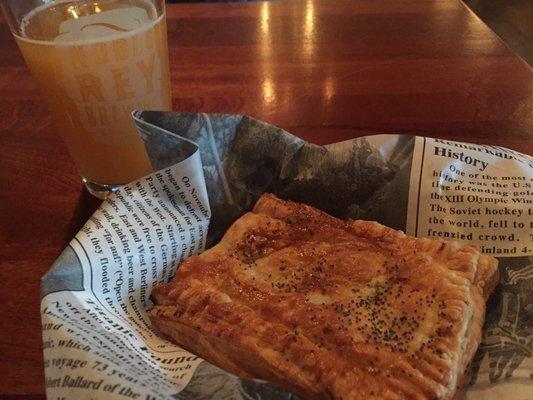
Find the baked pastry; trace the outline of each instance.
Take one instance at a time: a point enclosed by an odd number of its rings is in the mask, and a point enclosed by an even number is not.
[[[268,193],[259,199],[253,210],[236,221],[217,245],[201,254],[185,260],[170,283],[154,288],[152,295],[156,306],[148,313],[154,324],[180,346],[241,377],[252,377],[271,381],[306,399],[451,399],[480,341],[486,300],[498,281],[497,260],[481,254],[476,247],[455,242],[412,237],[374,222],[340,220],[309,206],[279,199]]]

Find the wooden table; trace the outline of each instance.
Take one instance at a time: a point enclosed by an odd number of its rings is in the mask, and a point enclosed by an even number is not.
[[[173,5],[168,7],[168,33],[172,71],[173,106],[177,110],[234,113],[246,113],[274,124],[315,143],[328,143],[375,132],[403,132],[505,146],[531,155],[533,148],[533,76],[530,68],[510,51],[477,17],[458,1],[340,0],[311,0],[255,3]],[[25,65],[5,22],[0,21],[0,209],[1,213],[0,244],[0,318],[2,325],[0,332],[0,394],[20,394],[42,396],[44,392],[39,307],[39,280],[74,234],[98,205],[98,201],[86,193],[61,141],[56,135],[36,84]]]

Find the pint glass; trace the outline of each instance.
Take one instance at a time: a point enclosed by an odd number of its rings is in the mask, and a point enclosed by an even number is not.
[[[19,47],[30,69],[39,82],[56,128],[63,138],[88,190],[101,198],[116,187],[152,172],[146,153],[131,118],[132,109],[171,109],[171,100],[164,0],[103,0],[81,1],[19,0],[0,0],[3,9]]]

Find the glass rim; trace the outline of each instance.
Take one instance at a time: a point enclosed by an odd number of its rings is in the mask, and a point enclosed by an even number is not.
[[[72,3],[82,5],[88,3],[94,4],[97,3],[113,3],[123,1],[132,1],[150,4],[154,7],[155,17],[154,22],[157,21],[166,14],[165,9],[165,0],[0,0],[0,12],[7,23],[12,34],[18,37],[33,40],[40,42],[45,42],[48,40],[33,39],[24,34],[23,29],[23,23],[24,19],[41,8],[43,9],[57,5]],[[18,12],[15,12],[15,7],[19,7]],[[3,18],[0,14],[0,20]]]

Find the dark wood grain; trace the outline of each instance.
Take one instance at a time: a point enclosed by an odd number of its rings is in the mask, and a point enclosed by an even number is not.
[[[530,68],[500,42],[480,20],[459,2],[452,0],[435,1],[363,0],[324,0],[265,3],[203,4],[173,5],[168,7],[168,33],[172,70],[173,106],[178,110],[248,114],[280,126],[314,143],[329,143],[375,132],[403,132],[505,146],[527,153],[533,151],[533,77]],[[0,19],[0,173],[1,196],[0,261],[0,318],[2,325],[0,332],[0,394],[44,394],[39,308],[39,280],[73,235],[98,205],[98,201],[87,195],[61,141],[56,135],[36,84],[28,71],[5,23]]]

